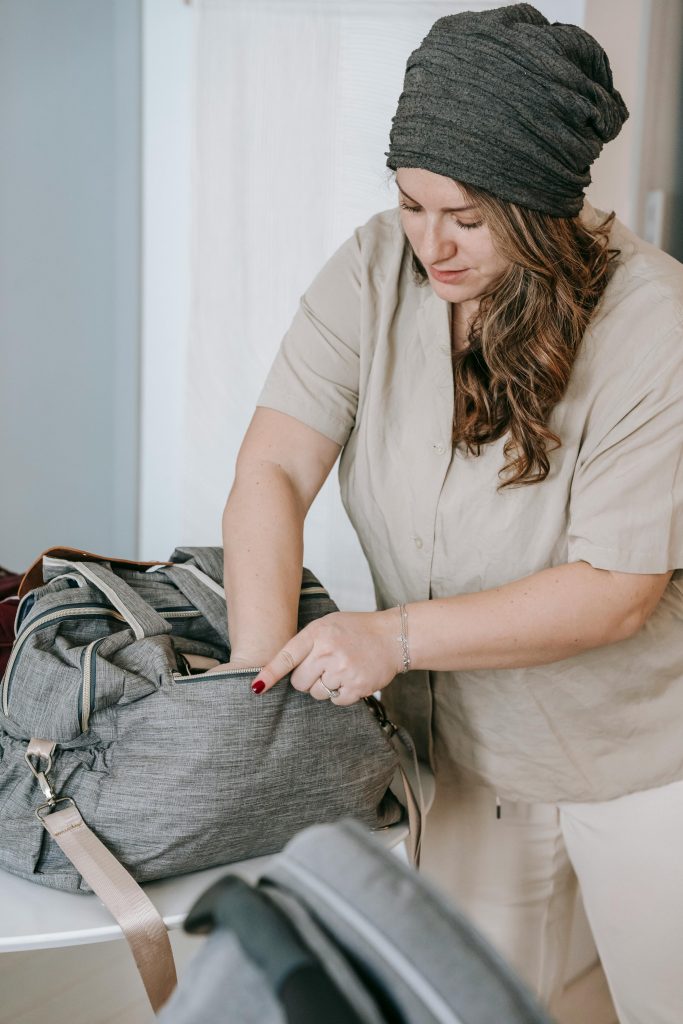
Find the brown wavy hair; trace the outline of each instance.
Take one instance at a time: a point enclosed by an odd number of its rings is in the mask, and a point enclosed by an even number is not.
[[[454,395],[453,445],[464,444],[469,453],[479,456],[482,446],[510,432],[503,449],[505,462],[498,475],[505,478],[498,488],[542,482],[551,469],[547,452],[561,447],[561,440],[547,425],[550,413],[565,393],[581,339],[607,284],[619,250],[608,248],[608,236],[615,215],[612,211],[596,228],[588,228],[578,217],[560,218],[501,200],[485,190],[457,183],[480,211],[489,228],[495,248],[511,265],[490,290],[480,296],[478,313],[468,329],[469,348],[453,353]],[[413,251],[413,268],[420,283],[428,279],[426,270]]]

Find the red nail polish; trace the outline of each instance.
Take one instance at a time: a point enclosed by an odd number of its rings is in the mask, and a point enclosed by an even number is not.
[[[265,690],[266,686],[265,682],[261,679],[257,679],[252,683],[251,687],[252,691],[256,694],[260,694]]]

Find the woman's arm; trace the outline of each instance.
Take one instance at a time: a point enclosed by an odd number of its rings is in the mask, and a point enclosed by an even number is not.
[[[223,515],[224,574],[232,663],[238,661],[251,667],[263,666],[296,633],[303,560],[303,530],[306,514],[338,456],[341,446],[290,416],[269,408],[257,407],[238,454],[234,480]]]
[[[441,670],[526,667],[558,661],[587,650],[628,638],[640,629],[654,609],[673,573],[647,575],[596,569],[583,560],[546,569],[519,580],[481,592],[406,604],[411,668]],[[386,629],[398,635],[400,620],[397,609],[389,609],[378,614],[386,616]]]
[[[583,651],[623,640],[635,634],[655,608],[672,574],[632,574],[592,568],[587,562],[580,561],[546,569],[509,584],[481,592],[406,604],[411,668],[449,671],[525,667],[563,660]],[[396,607],[376,612],[336,612],[312,622],[294,636],[260,669],[257,694],[269,689],[290,672],[291,685],[319,699],[329,698],[329,690],[316,684],[324,670],[340,693],[334,702],[343,707],[385,687],[402,669],[399,645],[400,613]]]

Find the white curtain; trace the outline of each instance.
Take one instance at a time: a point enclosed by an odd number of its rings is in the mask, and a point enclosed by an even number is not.
[[[396,203],[385,162],[391,122],[401,90],[406,60],[437,18],[464,9],[481,9],[502,4],[371,0],[332,2],[306,0],[196,0],[195,133],[193,196],[192,312],[186,371],[185,448],[182,464],[182,540],[220,544],[220,515],[233,478],[236,455],[265,375],[302,294],[326,259],[362,222]],[[320,577],[342,610],[374,609],[370,572],[339,498],[336,467],[312,506],[305,527],[304,564]],[[581,13],[579,0],[565,0],[562,21]],[[546,14],[558,17],[550,0]]]

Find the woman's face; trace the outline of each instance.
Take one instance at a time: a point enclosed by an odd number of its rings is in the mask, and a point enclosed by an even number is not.
[[[401,221],[406,235],[416,255],[428,273],[431,286],[440,297],[452,303],[476,306],[478,298],[502,275],[510,264],[495,251],[488,227],[483,221],[481,214],[452,179],[421,168],[400,168],[395,175],[398,188]],[[439,280],[439,271],[456,273]]]

